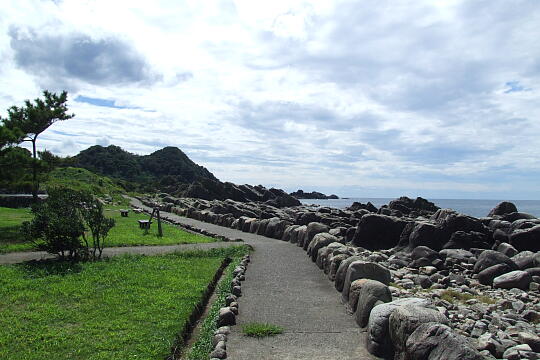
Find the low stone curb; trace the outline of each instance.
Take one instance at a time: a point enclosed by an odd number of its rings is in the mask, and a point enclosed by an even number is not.
[[[226,307],[220,308],[217,322],[218,328],[215,332],[212,341],[214,348],[210,354],[211,360],[227,358],[227,340],[230,333],[230,326],[236,325],[236,317],[239,313],[238,306],[238,299],[242,294],[241,287],[242,283],[245,279],[245,275],[250,259],[250,255],[245,255],[233,271],[233,278],[231,281],[231,294],[226,297]]]

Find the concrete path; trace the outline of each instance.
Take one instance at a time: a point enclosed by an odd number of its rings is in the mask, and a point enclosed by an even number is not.
[[[365,350],[365,332],[360,330],[352,317],[346,313],[345,308],[340,301],[340,295],[324,274],[308,257],[302,249],[292,244],[278,240],[202,222],[168,213],[162,212],[162,217],[233,239],[240,238],[255,248],[242,287],[243,296],[239,300],[239,309],[238,324],[232,328],[232,332],[227,343],[228,359],[236,360],[271,359],[289,360],[316,359],[335,360],[364,359],[376,359]],[[258,340],[243,336],[241,332],[241,325],[252,322],[265,322],[281,326],[286,330],[283,334]],[[139,200],[134,200],[132,205],[143,208]]]

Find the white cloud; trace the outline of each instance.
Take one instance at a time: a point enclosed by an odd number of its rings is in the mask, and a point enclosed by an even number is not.
[[[134,153],[147,153],[166,145],[178,146],[222,180],[243,183],[258,183],[294,189],[302,185],[354,192],[339,195],[360,195],[366,189],[379,195],[431,191],[450,197],[469,192],[473,197],[536,197],[540,196],[538,147],[540,135],[540,49],[536,44],[540,29],[540,4],[534,0],[506,1],[313,1],[282,1],[262,2],[245,0],[126,2],[64,0],[60,1],[20,0],[3,7],[0,22],[0,115],[8,107],[39,95],[41,86],[70,88],[70,99],[82,96],[109,100],[126,109],[95,106],[70,100],[70,109],[77,115],[75,119],[55,124],[44,134],[40,145],[68,155],[97,143],[119,145]],[[79,49],[93,50],[90,57]],[[520,91],[509,92],[509,84]]]

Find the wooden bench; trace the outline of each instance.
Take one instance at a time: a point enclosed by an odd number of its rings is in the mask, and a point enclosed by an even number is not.
[[[128,217],[129,210],[120,209],[119,211],[120,211],[122,217]]]
[[[142,229],[150,229],[150,226],[152,222],[148,220],[138,220],[139,226]]]

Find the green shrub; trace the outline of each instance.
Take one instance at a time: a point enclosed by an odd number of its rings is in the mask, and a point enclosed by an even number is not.
[[[114,220],[107,218],[103,215],[103,207],[100,201],[87,191],[78,191],[64,187],[50,188],[48,200],[33,205],[32,211],[34,216],[32,221],[23,223],[22,231],[34,242],[36,249],[59,255],[61,259],[68,258],[72,260],[83,259],[95,259],[100,258],[108,232],[114,225]]]

